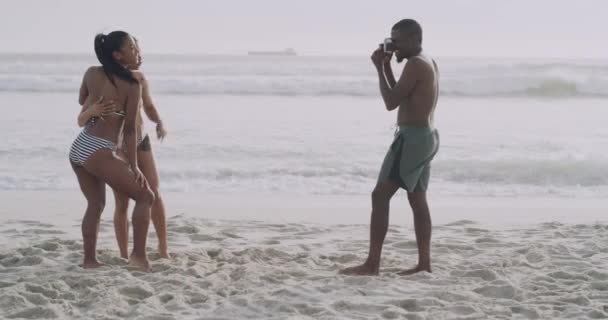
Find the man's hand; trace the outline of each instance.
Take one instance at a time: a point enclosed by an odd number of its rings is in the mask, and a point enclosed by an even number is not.
[[[376,67],[380,69],[383,65],[389,64],[393,54],[392,52],[390,53],[384,52],[383,48],[381,47],[380,47],[373,52],[371,57],[372,61]]]
[[[371,58],[372,61],[376,68],[380,69],[382,66],[384,60],[385,54],[382,48],[380,47],[379,47],[372,53]]]
[[[393,52],[384,52],[384,56],[383,63],[385,66],[389,66],[390,68],[390,63],[393,56]]]

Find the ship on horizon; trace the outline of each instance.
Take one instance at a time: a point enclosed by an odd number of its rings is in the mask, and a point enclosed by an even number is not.
[[[296,51],[292,48],[287,48],[283,50],[273,51],[248,51],[248,55],[251,56],[297,56],[297,55]]]

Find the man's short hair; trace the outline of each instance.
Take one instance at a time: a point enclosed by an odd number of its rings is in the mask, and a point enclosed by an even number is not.
[[[401,32],[408,33],[410,33],[416,36],[420,44],[422,44],[422,29],[419,23],[416,21],[412,19],[403,19],[395,24],[392,28],[392,30],[397,30]]]

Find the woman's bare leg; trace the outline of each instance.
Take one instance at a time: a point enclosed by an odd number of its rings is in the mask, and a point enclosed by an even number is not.
[[[132,217],[134,240],[133,250],[129,259],[129,263],[136,266],[145,271],[149,271],[149,264],[146,254],[146,244],[150,215],[150,209],[154,200],[154,193],[148,188],[139,186],[136,182],[135,176],[125,161],[116,157],[111,150],[103,149],[93,154],[84,165],[88,172],[96,176],[118,192],[126,194],[136,202],[133,212]]]
[[[127,195],[118,192],[113,190],[115,201],[115,208],[113,221],[114,223],[115,234],[121,257],[125,259],[129,258],[128,249],[129,230],[128,213],[129,199]]]
[[[155,228],[158,239],[158,248],[161,258],[165,258],[170,259],[168,251],[166,228],[166,219],[164,203],[159,191],[159,177],[156,166],[152,150],[144,151],[146,150],[138,150],[138,160],[140,169],[146,178],[152,191],[155,193],[155,201],[151,209],[151,218]]]
[[[83,167],[72,164],[72,167],[77,177],[81,189],[87,201],[87,208],[84,215],[81,227],[83,239],[84,255],[83,268],[95,268],[103,265],[96,260],[96,246],[100,220],[105,204],[105,183],[88,172]]]

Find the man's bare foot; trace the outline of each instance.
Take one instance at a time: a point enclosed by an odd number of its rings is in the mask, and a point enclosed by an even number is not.
[[[397,275],[406,276],[414,274],[420,272],[425,271],[431,273],[431,269],[430,266],[423,267],[421,266],[417,266],[414,268],[408,269],[397,273]]]
[[[96,260],[92,260],[94,261],[84,261],[80,266],[85,269],[91,269],[98,268],[104,265]]]
[[[379,273],[379,269],[378,267],[374,267],[367,264],[362,264],[362,265],[346,268],[339,271],[339,274],[346,275],[378,275]]]
[[[125,255],[121,254],[120,253],[121,258],[126,260],[130,259],[129,258],[128,254],[123,254]]]
[[[133,255],[131,255],[129,259],[128,266],[136,268],[144,272],[150,272],[151,270],[149,262],[147,258],[145,257],[140,257]]]

